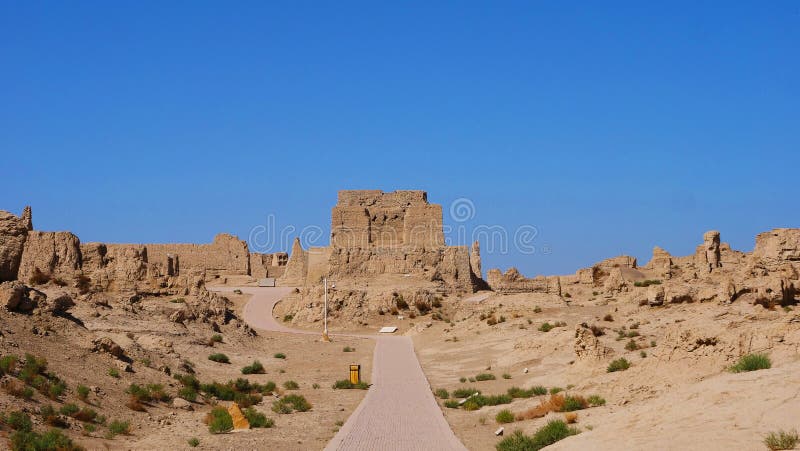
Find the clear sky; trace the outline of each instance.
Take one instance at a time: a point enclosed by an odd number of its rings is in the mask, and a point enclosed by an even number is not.
[[[751,250],[755,234],[776,227],[800,227],[800,1],[743,2],[481,2],[317,2],[29,2],[5,0],[0,5],[0,208],[17,213],[32,204],[36,229],[73,231],[84,241],[131,242],[206,242],[223,230],[248,239],[274,216],[276,228],[318,226],[323,236],[313,244],[327,245],[331,209],[339,189],[425,189],[430,201],[442,204],[453,245],[479,225],[503,227],[511,243],[506,253],[497,245],[484,245],[484,268],[516,266],[526,275],[568,273],[604,258],[627,253],[646,263],[655,244],[679,255],[691,254],[706,230],[718,228],[735,249]],[[464,223],[453,219],[449,205],[465,198],[475,207]],[[520,252],[512,237],[521,226],[535,227],[536,236]]]

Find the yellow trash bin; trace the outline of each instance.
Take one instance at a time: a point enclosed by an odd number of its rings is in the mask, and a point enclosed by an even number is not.
[[[350,365],[350,380],[351,384],[359,384],[360,382],[360,365]]]

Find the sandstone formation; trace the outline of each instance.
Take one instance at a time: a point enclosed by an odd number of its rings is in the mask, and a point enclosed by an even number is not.
[[[0,282],[18,279],[17,278],[20,263],[26,238],[29,231],[32,230],[31,214],[30,207],[26,207],[20,218],[6,211],[0,211]]]
[[[62,276],[72,276],[81,266],[80,240],[70,232],[52,232],[30,231],[27,236],[19,268],[18,279],[24,281],[29,281],[37,271],[49,277]]]
[[[675,257],[657,245],[653,251],[653,257],[647,265],[638,268],[634,257],[624,256],[607,259],[588,268],[579,269],[574,275],[526,278],[513,268],[504,274],[494,268],[487,273],[487,281],[492,290],[502,293],[556,293],[555,286],[564,297],[591,293],[592,298],[601,294],[607,298],[621,297],[643,305],[658,306],[668,303],[701,302],[714,301],[722,303],[730,303],[740,299],[767,307],[795,304],[800,290],[800,229],[777,229],[757,235],[755,248],[752,254],[732,250],[727,243],[721,243],[719,231],[708,231],[703,236],[703,244],[699,245],[695,254],[683,257]]]

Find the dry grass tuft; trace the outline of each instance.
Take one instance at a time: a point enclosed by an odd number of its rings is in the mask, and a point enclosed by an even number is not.
[[[566,413],[564,417],[567,424],[573,424],[577,422],[578,414],[575,412],[568,412],[570,413]]]

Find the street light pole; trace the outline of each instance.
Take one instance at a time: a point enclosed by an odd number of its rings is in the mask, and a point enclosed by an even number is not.
[[[324,278],[324,325],[323,338],[322,336],[323,341],[327,342],[331,341],[328,335],[327,319],[328,313],[328,287],[327,278]]]

